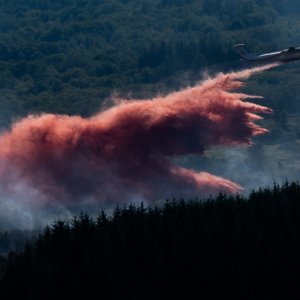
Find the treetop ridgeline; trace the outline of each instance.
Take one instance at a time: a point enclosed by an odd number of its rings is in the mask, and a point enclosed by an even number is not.
[[[227,296],[233,299],[270,299],[280,297],[287,299],[295,299],[299,297],[300,239],[300,187],[298,183],[286,183],[281,187],[276,185],[271,189],[262,189],[251,194],[248,198],[220,195],[214,199],[187,201],[168,201],[160,208],[131,205],[123,208],[116,208],[111,218],[103,212],[95,219],[83,214],[69,222],[58,221],[45,229],[35,242],[31,242],[22,252],[11,252],[8,256],[0,258],[0,293],[7,299],[59,299],[103,298],[112,299],[167,299],[174,297],[214,299]]]

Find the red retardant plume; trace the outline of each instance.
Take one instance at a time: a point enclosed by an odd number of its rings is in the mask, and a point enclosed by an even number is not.
[[[10,130],[0,136],[0,185],[3,191],[10,194],[17,193],[20,184],[38,192],[41,204],[56,201],[66,203],[90,200],[97,201],[103,204],[141,199],[149,201],[175,197],[204,196],[219,192],[237,193],[242,190],[239,185],[228,180],[203,172],[198,172],[173,165],[169,160],[174,157],[191,154],[202,155],[208,148],[218,145],[229,146],[243,144],[250,144],[253,136],[263,134],[267,131],[252,122],[261,118],[258,114],[272,112],[269,108],[245,101],[247,99],[257,97],[233,92],[244,84],[240,82],[255,73],[261,72],[274,66],[270,65],[227,74],[218,74],[215,78],[209,79],[194,87],[149,100],[124,101],[114,107],[87,119],[76,116],[45,114],[38,116],[30,116],[14,124]]]

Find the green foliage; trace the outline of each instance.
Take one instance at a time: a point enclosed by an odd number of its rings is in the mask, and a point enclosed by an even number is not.
[[[26,247],[25,251],[18,253],[12,252],[5,258],[0,258],[0,264],[3,276],[0,282],[1,295],[7,299],[53,299],[65,297],[69,299],[97,298],[114,299],[166,299],[182,297],[192,299],[194,295],[206,299],[220,299],[228,296],[232,299],[270,299],[275,298],[298,299],[300,291],[298,282],[300,265],[299,253],[300,249],[300,185],[296,183],[286,183],[281,186],[276,185],[271,189],[262,189],[251,193],[247,199],[239,196],[234,197],[222,195],[202,201],[168,201],[160,208],[129,205],[131,206],[116,209],[110,218],[103,211],[96,220],[83,213],[70,222],[58,221],[45,229],[36,242]]]
[[[292,21],[288,13],[293,13],[275,0],[188,0],[148,0],[144,1],[130,0],[115,0],[53,1],[19,0],[17,1],[0,1],[0,80],[1,100],[0,104],[1,118],[0,126],[6,126],[17,117],[32,113],[49,112],[75,114],[87,116],[98,110],[102,101],[113,93],[117,93],[123,96],[141,97],[152,96],[159,92],[165,92],[189,83],[180,80],[188,71],[192,80],[199,80],[199,71],[212,65],[221,64],[223,69],[231,65],[237,58],[232,49],[233,44],[239,42],[248,42],[258,49],[267,48],[275,49],[280,45],[286,46],[289,38],[299,30],[299,20]]]

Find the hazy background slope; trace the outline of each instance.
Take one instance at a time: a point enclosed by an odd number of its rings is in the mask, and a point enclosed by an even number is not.
[[[53,1],[20,0],[18,1],[0,1],[0,87],[1,91],[0,114],[0,125],[7,126],[16,117],[25,115],[31,112],[50,112],[89,115],[98,110],[102,101],[113,94],[135,97],[151,96],[187,85],[200,78],[204,70],[219,71],[241,66],[231,46],[238,42],[246,42],[253,51],[276,50],[300,42],[298,14],[300,10],[300,5],[294,1],[242,0],[218,1],[206,0],[169,0],[119,1],[115,0]],[[265,81],[261,79],[264,93],[278,108],[288,110],[298,106],[297,96],[298,66],[286,69],[283,76],[276,72]],[[286,95],[290,95],[289,105],[282,103]],[[280,83],[280,93],[276,88]]]

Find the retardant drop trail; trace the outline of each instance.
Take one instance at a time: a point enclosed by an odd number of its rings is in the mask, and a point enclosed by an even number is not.
[[[202,155],[207,148],[217,145],[226,145],[251,144],[251,138],[256,135],[263,134],[267,131],[252,122],[261,118],[256,114],[272,112],[269,108],[245,101],[255,97],[240,93],[232,92],[244,85],[241,81],[256,73],[275,66],[274,64],[228,74],[219,74],[214,78],[206,80],[198,86],[153,99],[124,102],[93,117],[86,119],[61,115],[46,114],[38,116],[30,116],[14,124],[11,130],[0,137],[0,183],[2,191],[11,195],[20,193],[19,185],[28,187],[36,192],[37,198],[32,200],[38,204],[60,201],[64,203],[75,202],[89,199],[104,203],[121,202],[137,199],[154,200],[172,196],[176,197],[185,196],[207,195],[221,191],[235,193],[242,189],[239,185],[228,180],[203,172],[199,173],[173,165],[169,162],[169,158],[180,155],[195,154]]]

